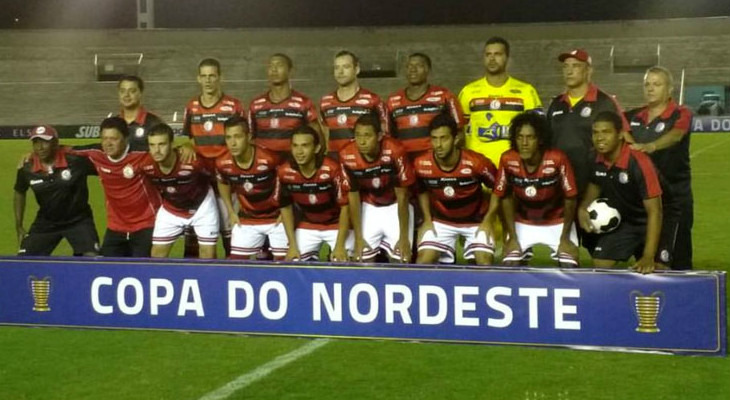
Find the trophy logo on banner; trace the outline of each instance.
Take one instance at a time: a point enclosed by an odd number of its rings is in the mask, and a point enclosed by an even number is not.
[[[51,310],[49,306],[49,298],[51,290],[51,279],[47,276],[42,278],[38,278],[34,276],[28,276],[32,298],[34,303],[33,307],[33,311],[42,312],[46,312]]]
[[[658,325],[658,318],[664,304],[664,292],[656,291],[646,296],[638,290],[635,290],[630,293],[631,304],[638,321],[638,325],[635,330],[642,333],[656,333],[660,332]]]

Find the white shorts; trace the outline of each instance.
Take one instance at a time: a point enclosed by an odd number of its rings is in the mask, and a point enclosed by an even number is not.
[[[363,252],[363,258],[368,259],[376,256],[380,248],[384,249],[391,258],[397,258],[394,252],[400,236],[400,228],[397,203],[386,206],[377,206],[367,203],[362,203],[361,208],[361,219],[363,238],[371,250]],[[411,243],[413,242],[414,209],[412,205],[409,205],[409,218],[408,237]]]
[[[551,225],[532,225],[519,222],[515,222],[515,229],[522,254],[506,254],[502,261],[521,261],[528,258],[527,249],[539,244],[545,245],[551,248],[552,252],[552,258],[562,263],[568,263],[577,265],[577,260],[566,254],[558,254],[558,249],[563,228],[563,223]],[[574,223],[570,232],[570,241],[578,245],[577,231]]]
[[[300,261],[313,260],[318,260],[320,248],[323,243],[327,243],[332,251],[336,245],[338,229],[324,230],[308,229],[296,228],[295,235],[300,255]],[[345,244],[346,250],[349,256],[354,248],[354,234],[350,229]]]
[[[218,210],[220,229],[223,232],[231,232],[232,228],[230,225],[229,213],[227,208],[220,195],[216,195],[216,201]],[[232,193],[232,202],[235,210],[238,202],[236,196]]]
[[[237,224],[232,228],[231,254],[241,256],[249,256],[257,254],[264,244],[267,237],[269,238],[270,249],[272,254],[277,257],[283,257],[287,254],[288,242],[283,223],[271,223],[269,224]]]
[[[456,241],[460,235],[465,238],[463,259],[475,259],[474,252],[482,252],[494,254],[494,242],[493,238],[488,238],[484,232],[477,233],[478,225],[468,226],[456,226],[434,221],[433,224],[435,232],[431,230],[425,232],[418,246],[418,250],[427,249],[436,250],[442,253],[438,262],[445,263],[452,263],[455,261]]]
[[[219,218],[215,195],[212,189],[209,190],[204,200],[193,215],[187,218],[181,217],[171,213],[165,209],[164,205],[160,207],[156,215],[156,219],[153,234],[152,243],[158,245],[165,245],[172,244],[182,233],[185,227],[192,227],[196,233],[199,245],[216,245],[219,231]]]

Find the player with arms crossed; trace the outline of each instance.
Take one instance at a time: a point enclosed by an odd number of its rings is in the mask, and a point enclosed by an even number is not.
[[[602,197],[608,199],[608,203],[617,209],[621,216],[621,222],[616,230],[598,236],[596,246],[592,253],[595,267],[603,268],[614,267],[618,261],[626,261],[632,256],[636,256],[636,261],[632,268],[641,273],[652,273],[656,267],[655,260],[658,250],[672,251],[660,244],[662,221],[662,189],[657,172],[650,158],[644,153],[630,148],[628,143],[624,142],[621,131],[623,124],[622,117],[611,111],[605,111],[598,114],[594,122],[592,139],[597,155],[592,174],[584,196],[578,208],[578,220],[583,229],[589,232],[595,232],[587,208],[595,198]]]
[[[275,259],[283,259],[287,251],[287,239],[283,225],[279,220],[279,206],[276,200],[278,196],[274,193],[276,186],[276,170],[280,162],[276,154],[252,143],[252,136],[244,119],[239,116],[234,116],[225,121],[225,139],[229,152],[218,158],[216,164],[219,193],[228,210],[232,229],[231,258],[249,258],[259,252],[268,238]],[[239,209],[236,214],[231,197],[232,192],[237,196]]]
[[[161,124],[148,131],[149,151],[151,158],[141,165],[146,178],[160,191],[163,203],[157,213],[153,234],[152,257],[162,258],[168,257],[173,243],[183,232],[186,227],[192,227],[198,237],[200,258],[215,258],[219,227],[219,220],[214,193],[210,185],[209,171],[199,158],[186,164],[173,149],[174,132],[167,124]]]
[[[388,134],[388,129],[385,108],[378,95],[360,86],[357,77],[360,72],[359,60],[356,55],[344,49],[336,54],[334,60],[334,77],[339,87],[335,91],[322,97],[320,103],[320,111],[323,123],[323,131],[329,156],[335,158],[343,147],[354,138],[354,124],[358,117],[365,114],[375,114],[380,119],[384,132]]]
[[[348,187],[338,163],[331,159],[320,155],[322,146],[318,132],[308,126],[302,126],[292,134],[292,160],[286,162],[278,168],[277,173],[280,195],[281,214],[289,244],[286,259],[303,261],[318,258],[321,243],[327,243],[331,249],[330,260],[343,262],[348,260],[347,250],[352,248],[352,238],[349,232]],[[297,225],[294,215],[294,205],[300,210],[302,218]]]
[[[355,239],[354,260],[372,262],[381,247],[391,259],[406,262],[410,262],[413,225],[413,208],[409,203],[409,188],[415,181],[412,168],[403,147],[397,140],[387,137],[380,131],[380,122],[376,116],[369,114],[360,117],[355,124],[355,141],[346,145],[340,152],[340,163],[348,179],[350,188],[348,205]]]
[[[541,114],[523,113],[514,118],[510,127],[510,137],[511,149],[502,155],[494,190],[491,197],[488,214],[490,224],[494,221],[499,206],[502,206],[508,240],[504,246],[504,255],[503,262],[509,265],[519,265],[526,260],[526,250],[537,244],[548,245],[561,266],[574,267],[578,265],[578,239],[574,223],[577,191],[571,165],[565,154],[560,150],[549,148],[550,132],[546,119]]]
[[[489,206],[483,185],[490,189],[494,187],[496,168],[490,160],[478,153],[465,149],[459,149],[457,145],[458,128],[455,121],[448,114],[441,114],[432,120],[429,127],[432,146],[432,150],[416,158],[414,165],[419,194],[418,200],[424,215],[424,221],[419,230],[419,242],[417,260],[418,264],[451,263],[455,261],[456,241],[460,236],[465,238],[463,257],[468,260],[475,259],[477,264],[484,265],[492,262],[494,251],[494,242],[492,237],[488,236],[489,229],[486,214]]]

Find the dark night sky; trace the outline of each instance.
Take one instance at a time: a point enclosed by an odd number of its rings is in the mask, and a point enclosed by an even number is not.
[[[408,0],[372,0],[366,1],[324,0],[155,0],[156,26],[160,28],[210,28],[372,26],[503,23],[508,22],[541,22],[700,17],[730,15],[730,0],[646,0],[642,1],[536,0],[471,1],[455,0],[420,1]],[[136,0],[1,0],[0,28],[33,29],[60,28],[131,28],[136,27]]]

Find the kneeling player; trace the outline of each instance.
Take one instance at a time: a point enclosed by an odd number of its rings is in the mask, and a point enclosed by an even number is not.
[[[482,188],[483,184],[490,189],[494,187],[496,168],[492,162],[482,155],[467,149],[460,149],[457,145],[458,128],[453,118],[446,114],[440,114],[431,121],[429,128],[432,149],[414,160],[414,167],[419,187],[419,203],[424,215],[424,221],[419,231],[419,240],[417,264],[432,264],[438,262],[453,263],[455,259],[456,242],[459,236],[465,237],[463,257],[468,260],[475,259],[478,265],[485,265],[492,262],[494,251],[494,240],[488,234],[489,229],[486,214],[489,203]]]
[[[149,153],[152,159],[143,163],[142,170],[147,178],[160,192],[163,204],[157,212],[153,234],[152,257],[168,257],[173,243],[181,235],[186,227],[192,227],[197,236],[200,247],[199,258],[215,258],[219,227],[219,219],[215,196],[211,186],[209,172],[203,165],[199,158],[189,163],[184,163],[173,149],[174,132],[167,124],[161,124],[152,128],[148,134]]]
[[[622,220],[618,228],[614,231],[598,236],[596,246],[592,254],[595,267],[614,267],[618,261],[627,261],[632,255],[637,259],[632,268],[642,273],[654,272],[655,266],[655,257],[661,245],[662,251],[671,252],[671,247],[659,243],[662,223],[662,190],[659,177],[649,156],[639,151],[631,149],[624,141],[620,132],[622,125],[621,118],[613,112],[602,112],[594,119],[592,138],[595,149],[598,153],[586,192],[578,210],[578,217],[581,227],[587,231],[594,231],[587,208],[593,200],[599,197],[607,198],[609,203],[620,212]]]
[[[578,242],[574,221],[577,191],[571,164],[565,154],[557,149],[548,148],[550,141],[550,129],[544,117],[531,113],[523,113],[513,118],[510,128],[510,139],[511,149],[502,154],[495,187],[491,197],[488,218],[491,225],[501,204],[504,216],[504,225],[508,238],[504,246],[504,255],[503,262],[508,265],[519,265],[526,261],[526,250],[537,244],[548,245],[561,266],[574,267],[578,265]]]
[[[286,260],[302,260],[317,259],[322,243],[327,243],[331,250],[330,257],[332,261],[348,261],[347,250],[352,248],[352,239],[349,234],[347,195],[348,187],[338,163],[330,158],[318,156],[322,150],[319,133],[309,126],[301,126],[292,133],[291,149],[293,161],[289,161],[280,166],[277,172],[280,195],[281,215],[289,242],[289,248],[286,256]],[[302,220],[297,224],[294,218],[293,204],[301,211]]]
[[[355,124],[355,141],[348,144],[340,151],[340,162],[350,185],[349,200],[350,217],[355,238],[354,260],[373,261],[380,248],[385,250],[390,258],[405,262],[410,262],[413,225],[413,209],[408,200],[409,187],[416,181],[404,149],[398,141],[389,137],[384,137],[381,131],[379,119],[373,115],[367,114],[360,117]]]
[[[226,145],[229,152],[217,158],[216,167],[220,197],[227,208],[232,228],[231,258],[248,258],[259,253],[268,237],[271,251],[276,259],[283,259],[287,251],[287,240],[283,224],[277,220],[279,216],[279,206],[275,197],[276,171],[279,161],[275,153],[254,145],[246,122],[241,116],[233,116],[224,123]],[[239,212],[235,212],[231,198],[232,191],[238,196]]]

